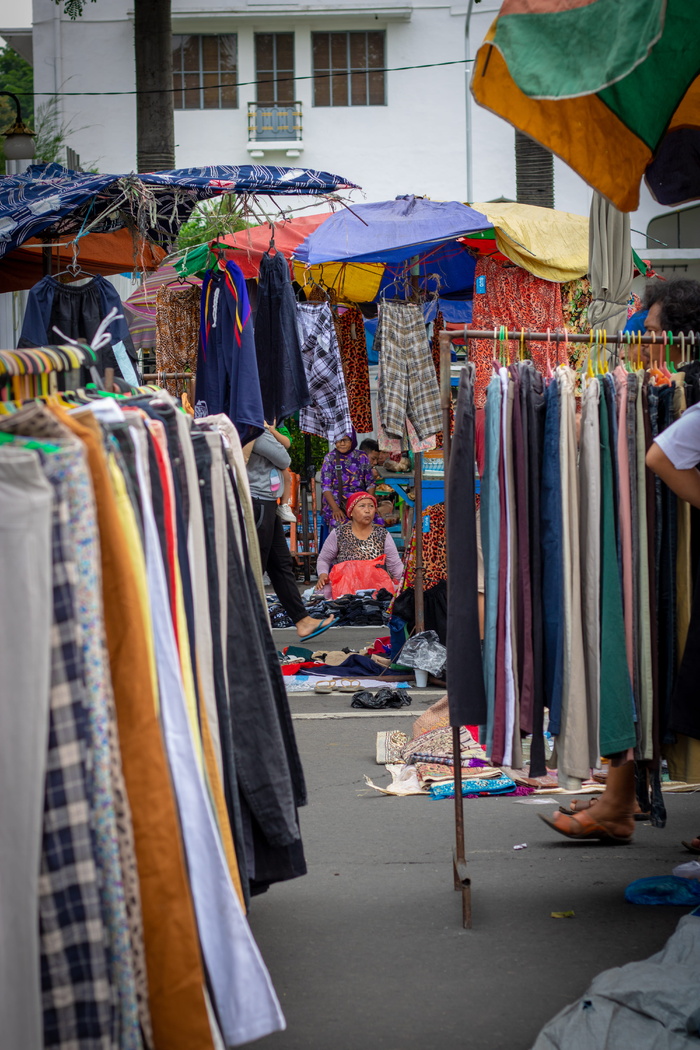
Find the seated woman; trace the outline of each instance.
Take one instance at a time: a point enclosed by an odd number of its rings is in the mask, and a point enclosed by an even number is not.
[[[321,512],[328,529],[332,530],[347,521],[346,504],[350,496],[357,491],[366,491],[373,495],[375,483],[369,458],[357,449],[357,440],[354,430],[352,434],[341,438],[335,442],[335,448],[325,456],[321,470],[321,485],[323,496]]]
[[[368,561],[384,557],[386,571],[395,583],[400,579],[403,567],[401,559],[393,539],[384,527],[377,525],[374,520],[377,504],[375,497],[367,491],[354,492],[347,500],[346,505],[349,520],[332,531],[323,545],[317,560],[318,579],[315,590],[322,591],[327,599],[333,597],[329,575],[332,565],[352,561]]]

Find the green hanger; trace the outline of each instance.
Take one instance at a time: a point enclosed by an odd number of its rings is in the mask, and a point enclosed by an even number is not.
[[[670,359],[670,347],[673,346],[673,334],[670,330],[667,334],[668,338],[666,345],[666,366],[669,372],[673,374],[677,374],[677,370],[674,363]]]
[[[21,435],[12,434],[0,431],[0,445],[16,444],[21,447],[36,451],[41,451],[47,454],[60,451],[62,446],[49,443],[37,441],[33,439],[25,438]]]

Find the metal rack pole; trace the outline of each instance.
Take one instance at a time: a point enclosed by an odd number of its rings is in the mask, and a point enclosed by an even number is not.
[[[453,767],[454,771],[454,793],[455,844],[453,852],[453,872],[454,890],[461,891],[462,901],[462,924],[464,928],[472,928],[471,882],[467,869],[465,842],[464,813],[462,789],[461,752],[461,726],[452,726]],[[447,483],[451,445],[450,425],[451,421],[451,333],[442,331],[440,335],[440,391],[443,420],[443,449],[445,480],[445,504],[447,513]],[[448,576],[447,584],[448,590],[450,585]]]

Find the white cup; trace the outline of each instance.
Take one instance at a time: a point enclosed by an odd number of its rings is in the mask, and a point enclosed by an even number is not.
[[[428,681],[428,671],[420,668],[414,668],[415,680],[415,688],[426,688]]]

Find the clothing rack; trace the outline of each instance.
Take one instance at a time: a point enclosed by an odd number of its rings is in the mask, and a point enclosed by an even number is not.
[[[602,329],[593,330],[588,333],[573,333],[558,331],[536,332],[515,327],[510,329],[500,326],[490,330],[474,330],[465,325],[462,329],[440,332],[441,402],[443,416],[445,475],[448,476],[451,439],[449,428],[451,397],[450,373],[452,344],[456,340],[480,339],[493,341],[501,346],[508,341],[522,344],[533,341],[558,345],[570,343],[589,344],[593,353],[607,345],[634,348],[641,345],[658,347],[662,360],[671,346],[680,347],[684,360],[696,359],[700,354],[700,333],[679,333],[665,332],[660,335],[625,332],[607,333]],[[470,929],[472,921],[471,900],[471,885],[466,860],[461,764],[457,759],[460,753],[460,727],[452,726],[455,796],[455,844],[453,855],[454,888],[462,892],[462,910],[463,926]],[[499,353],[494,351],[494,365]],[[446,504],[448,498],[446,484]]]
[[[558,344],[571,342],[592,344],[593,346],[610,344],[634,347],[640,344],[657,344],[661,347],[677,345],[690,346],[693,351],[697,345],[700,356],[700,332],[678,333],[667,332],[660,336],[620,331],[615,333],[600,329],[592,330],[588,333],[575,333],[564,331],[555,331],[535,332],[528,330],[501,326],[491,330],[474,330],[465,325],[462,330],[453,330],[440,332],[441,346],[443,338],[452,341],[456,339],[489,339],[499,341],[526,341],[551,342]]]

